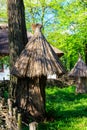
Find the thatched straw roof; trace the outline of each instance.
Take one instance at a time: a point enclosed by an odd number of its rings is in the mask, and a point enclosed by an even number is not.
[[[64,52],[55,47],[51,45],[52,48],[58,56],[58,57],[62,57],[64,54]],[[33,34],[31,32],[27,32],[28,40],[29,41],[32,36],[33,38]]]
[[[37,76],[38,77],[42,75],[46,75],[56,73],[59,75],[63,74],[64,72],[65,74],[65,70],[58,57],[52,48],[43,35],[41,31],[42,25],[38,24],[34,24],[32,27],[34,31],[34,35],[32,36],[19,57],[16,62],[15,65],[12,70],[12,74],[20,77],[33,77]]]
[[[9,50],[8,39],[8,32],[7,25],[5,24],[0,24],[0,55],[8,55],[9,54]]]
[[[79,58],[73,69],[70,71],[69,76],[72,77],[87,77],[87,67],[85,63],[84,62],[80,56]]]
[[[64,54],[64,52],[55,47],[51,45],[52,48],[58,56],[58,57],[62,57]]]

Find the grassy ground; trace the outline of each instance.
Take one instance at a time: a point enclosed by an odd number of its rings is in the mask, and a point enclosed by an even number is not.
[[[48,87],[46,90],[46,103],[47,115],[48,115],[50,120],[48,121],[44,121],[43,123],[39,123],[38,130],[87,130],[87,94],[77,94],[76,96],[75,91],[75,87],[70,87],[61,89],[57,87]],[[26,130],[28,129],[23,129]]]

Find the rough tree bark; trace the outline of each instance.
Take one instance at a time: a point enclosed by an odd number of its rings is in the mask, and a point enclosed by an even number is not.
[[[18,105],[23,110],[28,112],[27,115],[28,115],[29,112],[29,115],[31,115],[34,119],[39,120],[43,120],[45,116],[45,92],[46,81],[46,77],[42,75],[42,76],[38,78],[39,77],[34,77],[33,79],[31,78],[26,78],[24,79],[23,77],[23,84],[19,84],[16,92],[17,103],[17,107]]]
[[[7,0],[8,14],[8,21],[9,35],[9,39],[10,55],[10,69],[12,69],[12,67],[14,64],[17,58],[20,54],[28,40],[27,39],[26,29],[25,20],[24,7],[23,0]],[[14,96],[12,95],[16,96],[14,94],[14,91],[17,85],[17,78],[11,75],[10,86],[10,96]],[[20,82],[22,82],[21,80]]]

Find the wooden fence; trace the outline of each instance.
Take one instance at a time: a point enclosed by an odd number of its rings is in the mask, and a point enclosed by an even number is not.
[[[38,123],[36,122],[32,122],[28,124],[26,124],[26,123],[22,121],[22,117],[20,112],[19,114],[17,108],[18,107],[12,108],[12,100],[10,99],[8,99],[7,105],[5,102],[4,98],[1,98],[0,101],[0,119],[4,120],[5,122],[4,126],[1,128],[0,129],[1,130],[22,130],[22,126],[23,124],[28,126],[29,128],[29,130],[37,130],[38,126]]]

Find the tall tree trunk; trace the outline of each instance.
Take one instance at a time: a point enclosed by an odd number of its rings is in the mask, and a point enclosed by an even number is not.
[[[17,58],[23,49],[28,40],[27,39],[26,29],[25,20],[24,7],[23,0],[7,0],[8,14],[8,22],[9,34],[9,38],[10,54],[10,69],[11,71],[12,67],[14,64]],[[17,82],[17,78],[11,75],[10,90],[10,96],[12,96],[12,91],[16,88]]]

